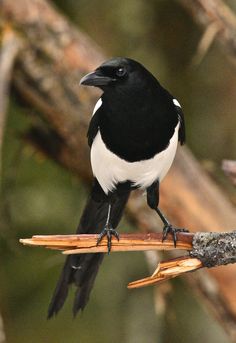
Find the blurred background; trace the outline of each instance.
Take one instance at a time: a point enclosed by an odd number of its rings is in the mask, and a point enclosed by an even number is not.
[[[118,343],[189,342],[196,343],[202,341],[221,343],[230,342],[222,328],[209,311],[199,297],[183,279],[179,278],[167,285],[160,287],[161,291],[167,293],[166,302],[159,306],[165,307],[165,311],[155,309],[153,298],[159,292],[158,287],[129,291],[125,288],[129,281],[144,277],[150,273],[143,253],[114,254],[106,257],[100,271],[89,303],[84,312],[73,319],[71,311],[73,296],[73,289],[63,309],[55,319],[47,321],[47,308],[64,259],[58,252],[47,251],[42,249],[19,246],[18,239],[36,234],[46,234],[73,233],[76,229],[87,194],[87,189],[80,180],[51,160],[46,158],[21,138],[21,134],[29,127],[29,119],[25,113],[25,108],[12,89],[3,146],[0,237],[1,260],[0,271],[0,307],[8,343],[40,343],[88,342]],[[231,200],[236,205],[235,192],[221,171],[221,161],[226,158],[235,159],[236,143],[235,127],[236,123],[235,69],[227,58],[225,52],[214,42],[210,47],[200,62],[196,64],[197,48],[203,32],[177,0],[121,0],[117,1],[99,0],[53,0],[54,5],[80,29],[87,33],[103,50],[107,56],[126,56],[136,59],[145,65],[180,102],[185,113],[187,132],[187,144],[211,176],[226,189]],[[120,227],[126,231],[135,229],[124,219]],[[227,1],[232,10],[236,10],[235,1]]]

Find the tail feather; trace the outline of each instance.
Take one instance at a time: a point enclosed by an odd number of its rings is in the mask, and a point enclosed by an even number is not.
[[[65,263],[61,274],[58,282],[54,291],[54,293],[49,306],[48,311],[48,319],[57,314],[57,313],[61,308],[63,305],[68,294],[69,289],[69,285],[71,284],[73,277],[72,279],[73,274],[73,270],[71,266],[73,265],[71,260],[71,256],[68,256]]]
[[[94,254],[72,255],[67,257],[66,261],[48,309],[48,318],[50,318],[58,312],[62,307],[68,294],[70,284],[74,284],[77,288],[75,295],[73,310],[75,316],[79,310],[83,310],[87,303],[100,265],[105,254]],[[78,233],[100,233],[103,229],[106,222],[108,207],[108,198],[102,190],[97,181],[95,181],[94,187],[83,212],[77,232]],[[114,199],[112,206],[111,217],[111,223],[114,229],[118,225],[120,220],[130,192],[129,190],[121,190]]]
[[[73,311],[74,317],[80,309],[83,310],[87,303],[89,299],[89,296],[94,284],[95,280],[99,267],[102,262],[104,256],[103,254],[88,254],[87,256],[89,255],[89,264],[87,264],[88,267],[85,274],[84,272],[81,279],[79,283],[77,279],[77,277],[75,282],[78,287],[76,291],[75,296],[73,308]]]

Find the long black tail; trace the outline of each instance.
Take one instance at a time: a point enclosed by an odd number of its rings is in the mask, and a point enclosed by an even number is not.
[[[100,265],[105,254],[98,253],[94,254],[72,255],[67,257],[66,261],[52,298],[48,311],[48,318],[56,315],[63,305],[66,299],[69,289],[70,284],[75,284],[77,288],[74,301],[73,310],[74,316],[79,310],[83,310],[87,303]],[[106,222],[108,207],[108,199],[107,197],[96,180],[95,181],[93,188],[82,215],[77,231],[77,233],[100,233],[103,229]],[[128,189],[117,192],[112,204],[110,222],[113,228],[116,228],[122,216],[123,211],[128,199],[130,191]]]

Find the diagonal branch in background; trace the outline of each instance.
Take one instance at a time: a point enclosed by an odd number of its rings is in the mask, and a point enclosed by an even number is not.
[[[91,180],[91,171],[89,163],[89,154],[86,138],[86,134],[89,118],[98,95],[92,90],[78,87],[79,80],[82,75],[98,66],[105,57],[101,51],[91,39],[76,29],[58,12],[45,0],[21,0],[21,6],[14,0],[1,0],[0,18],[5,17],[19,31],[25,47],[17,57],[17,64],[14,70],[14,87],[28,105],[39,111],[50,128],[48,140],[50,144],[50,129],[58,135],[57,146],[50,150],[50,157],[66,168],[73,171],[83,181],[87,183]],[[216,186],[203,170],[189,150],[186,148],[179,151],[174,165],[162,185],[161,192],[161,206],[173,222],[180,227],[189,227],[196,232],[200,227],[206,231],[213,229],[219,232],[223,226],[226,230],[234,227],[236,220],[236,211],[222,190]],[[236,337],[235,325],[236,319],[236,309],[235,292],[236,284],[235,269],[227,265],[222,272],[217,268],[209,270],[209,274],[217,284],[217,291],[214,298],[219,300],[211,302],[219,319],[231,337]],[[144,200],[138,193],[133,193],[128,205],[128,216],[135,226],[143,230],[150,230],[156,227],[156,215],[148,210]],[[39,149],[47,154],[48,150],[44,143],[45,133],[37,126],[37,138],[35,142],[35,135],[30,135],[31,142],[35,143]],[[208,302],[209,298],[207,291],[206,277],[198,280],[198,285]],[[222,311],[218,311],[218,302],[222,303]]]
[[[236,161],[232,160],[223,160],[222,163],[222,168],[225,173],[229,178],[233,184],[234,185],[236,186]]]
[[[9,25],[3,23],[2,33],[0,41],[0,176],[1,174],[1,164],[2,158],[1,154],[3,141],[4,131],[7,111],[9,99],[9,94],[10,82],[12,78],[12,72],[15,60],[21,46],[21,40],[11,28]]]
[[[111,252],[124,251],[168,250],[187,250],[190,256],[184,256],[159,263],[158,267],[150,277],[130,283],[127,288],[136,288],[154,284],[168,280],[187,272],[196,270],[203,267],[212,267],[236,263],[236,231],[226,232],[216,233],[212,232],[206,233],[199,232],[194,234],[190,233],[177,233],[178,238],[176,248],[174,248],[172,235],[168,235],[166,240],[162,241],[163,233],[149,233],[143,234],[139,233],[133,234],[121,234],[119,241],[113,238],[112,243]],[[29,239],[20,239],[21,243],[32,246],[39,246],[51,249],[57,249],[62,250],[65,255],[89,253],[107,253],[107,238],[103,239],[101,243],[97,245],[99,234],[81,234],[79,235],[54,235],[34,236]]]
[[[220,29],[216,23],[214,22],[208,26],[202,36],[199,42],[195,53],[190,64],[190,66],[194,66],[192,67],[199,65],[202,61],[213,43],[216,36]]]
[[[2,32],[0,39],[0,179],[1,181],[2,169],[2,149],[4,133],[6,118],[9,99],[9,94],[10,82],[12,78],[12,72],[15,60],[21,46],[21,42],[19,38],[11,28],[10,26],[3,23],[3,27]],[[0,313],[0,343],[4,343],[6,338],[5,335],[3,321]]]
[[[236,33],[236,18],[233,12],[227,5],[224,1],[220,0],[178,0],[183,6],[189,12],[193,18],[203,28],[206,33],[210,27],[213,28],[213,34],[212,38],[216,40],[220,44],[224,51],[228,52],[224,55],[231,58],[229,59],[236,65],[236,41],[235,37]],[[205,47],[200,52],[200,56],[198,56],[198,52],[196,58],[200,60],[202,57],[202,53],[204,54],[207,50],[208,46]],[[210,39],[210,45],[212,42]],[[201,50],[201,43],[200,48]]]

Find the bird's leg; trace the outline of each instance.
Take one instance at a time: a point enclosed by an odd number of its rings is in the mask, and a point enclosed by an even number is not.
[[[166,218],[159,208],[157,207],[155,210],[161,219],[164,225],[163,230],[162,242],[165,240],[169,232],[171,235],[172,233],[174,245],[176,248],[177,237],[177,233],[180,232],[188,232],[188,230],[184,228],[176,228],[172,226],[172,225]]]
[[[174,245],[176,248],[177,237],[177,233],[180,232],[188,232],[188,230],[180,228],[176,228],[172,226],[172,225],[167,219],[158,207],[159,199],[159,181],[157,181],[147,188],[147,202],[149,206],[150,207],[156,211],[162,221],[164,225],[163,230],[163,234],[162,241],[164,241],[167,237],[168,233],[172,234],[173,238]]]
[[[110,202],[108,204],[108,210],[107,217],[104,229],[102,231],[99,236],[97,241],[97,245],[100,243],[104,236],[107,236],[107,240],[108,254],[110,253],[111,249],[111,245],[112,235],[113,237],[114,235],[119,242],[119,236],[118,232],[114,229],[113,229],[111,224],[110,222],[111,212],[111,208],[112,206]]]

